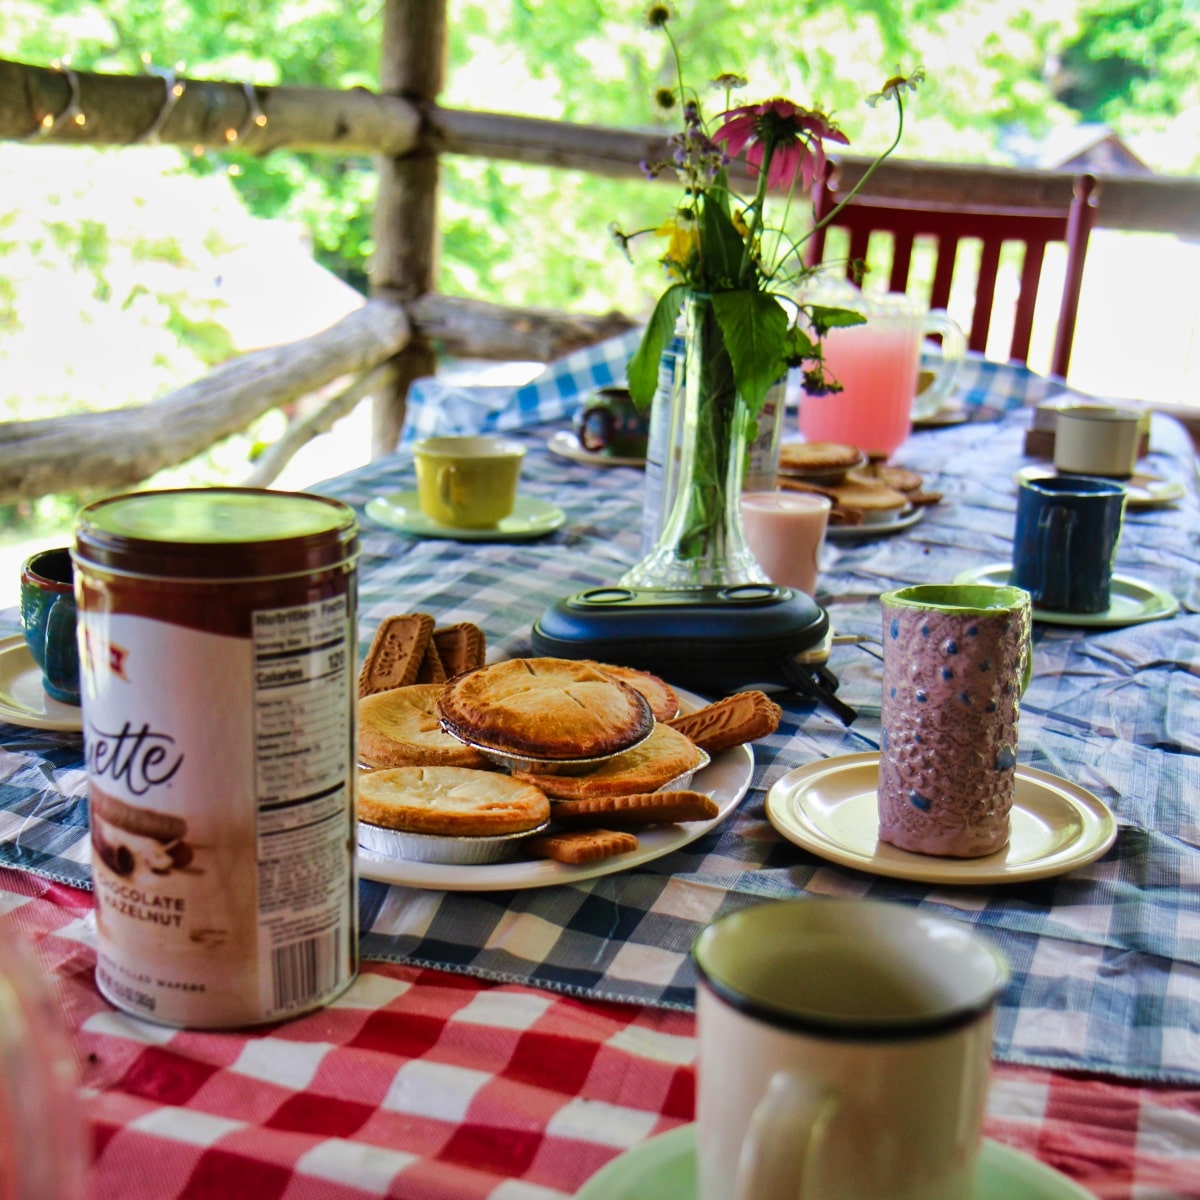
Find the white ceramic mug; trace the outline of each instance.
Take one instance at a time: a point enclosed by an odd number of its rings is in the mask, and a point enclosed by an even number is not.
[[[968,927],[901,904],[862,900],[805,899],[768,902],[722,918],[702,931],[691,952],[701,975],[697,995],[698,1061],[697,1170],[701,1200],[971,1200],[988,1082],[995,999],[1009,979],[1001,954]]]
[[[1054,463],[1057,470],[1063,473],[1089,475],[1120,479],[1129,479],[1135,471],[1142,428],[1142,415],[1136,410],[1106,405],[1075,404],[1058,408],[1055,426]]]

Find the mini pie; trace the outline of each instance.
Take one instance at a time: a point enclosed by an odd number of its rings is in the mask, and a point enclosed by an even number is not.
[[[550,807],[546,796],[536,787],[499,773],[454,767],[400,767],[366,773],[359,778],[357,808],[360,821],[399,831],[449,836],[493,836],[531,830],[548,820]]]
[[[665,724],[659,724],[644,742],[606,761],[587,774],[566,776],[514,770],[512,777],[532,783],[552,798],[570,800],[651,792],[708,762],[708,755],[683,734]]]
[[[445,729],[462,740],[515,756],[553,760],[599,758],[625,751],[648,736],[656,723],[648,700],[638,691],[586,661],[545,657],[506,660],[461,675],[447,683],[437,701],[437,709]]]
[[[478,752],[445,732],[441,727],[435,705],[445,685],[430,683],[396,688],[364,697],[359,702],[358,754],[361,761],[371,766],[392,767],[411,765],[471,767],[485,770],[488,761]]]
[[[676,716],[679,711],[679,699],[674,689],[659,677],[647,671],[588,660],[583,660],[607,674],[614,677],[639,691],[648,700],[656,721],[666,721]]]

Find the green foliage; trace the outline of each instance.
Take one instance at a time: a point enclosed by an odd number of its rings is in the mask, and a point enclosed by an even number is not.
[[[1080,13],[1079,31],[1062,50],[1058,98],[1078,111],[1087,120],[1119,123],[1126,112],[1136,110],[1143,115],[1175,115],[1195,106],[1199,98],[1196,65],[1200,50],[1200,4],[1195,0],[1085,0]]]

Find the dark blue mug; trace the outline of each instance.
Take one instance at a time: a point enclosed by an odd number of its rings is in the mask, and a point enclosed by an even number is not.
[[[72,705],[80,705],[80,664],[77,639],[73,567],[69,548],[58,548],[34,554],[23,564],[20,583],[20,618],[25,640],[36,664],[43,674],[43,689],[52,699]]]
[[[1023,481],[1019,489],[1011,583],[1030,592],[1035,608],[1075,614],[1101,614],[1110,607],[1112,575],[1126,498],[1125,487],[1114,481],[1086,476],[1040,478]]]

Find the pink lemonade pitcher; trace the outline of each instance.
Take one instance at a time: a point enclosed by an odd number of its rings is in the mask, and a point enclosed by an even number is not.
[[[926,310],[919,301],[902,293],[864,294],[846,281],[825,281],[804,298],[820,304],[853,309],[867,317],[866,324],[832,329],[824,339],[826,363],[830,374],[844,390],[824,396],[801,396],[800,430],[806,441],[828,441],[852,445],[875,457],[890,457],[910,433],[913,419],[930,416],[940,408],[955,383],[966,345],[964,331],[944,310]],[[932,333],[942,335],[941,355],[931,358],[936,368],[934,380],[918,394],[917,389],[925,338]]]

